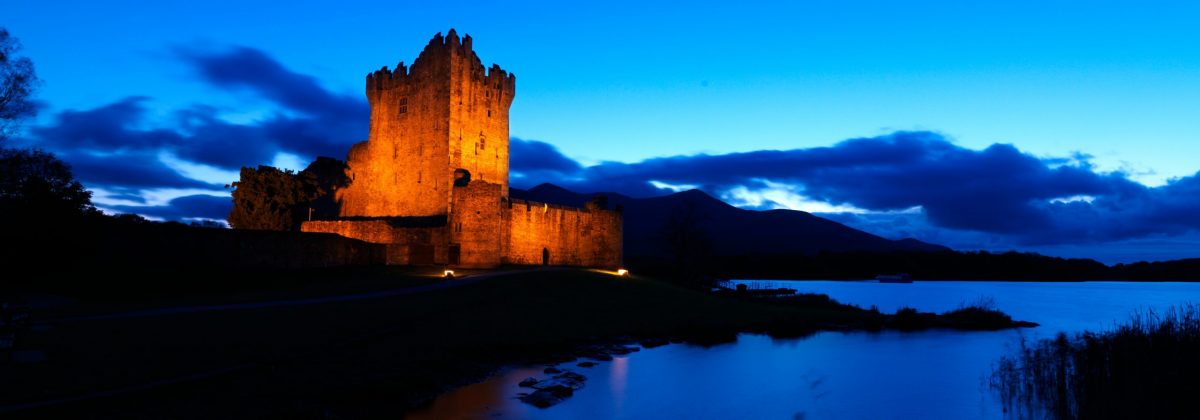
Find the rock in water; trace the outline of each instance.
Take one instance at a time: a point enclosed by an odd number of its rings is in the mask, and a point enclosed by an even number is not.
[[[558,403],[573,395],[574,391],[582,388],[586,379],[583,375],[570,371],[566,371],[549,379],[530,384],[536,391],[527,395],[519,396],[518,399],[524,402],[540,408],[544,408],[549,407]]]
[[[561,402],[573,394],[573,390],[568,387],[558,385],[541,389],[527,395],[518,398],[524,402],[540,408],[546,408],[552,406]]]

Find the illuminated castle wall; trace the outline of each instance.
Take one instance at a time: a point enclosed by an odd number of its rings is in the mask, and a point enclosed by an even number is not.
[[[580,209],[508,199],[509,143],[508,113],[515,93],[515,77],[495,65],[486,70],[472,48],[471,36],[459,38],[453,29],[444,37],[436,35],[409,68],[401,62],[394,71],[385,67],[366,76],[366,92],[371,108],[369,140],[353,145],[348,155],[350,185],[336,192],[341,217],[337,220],[304,222],[302,229],[307,232],[329,232],[370,242],[388,244],[388,262],[395,264],[444,264],[468,267],[492,267],[504,264],[541,264],[614,267],[621,265],[622,218],[620,212],[607,209],[600,199]]]

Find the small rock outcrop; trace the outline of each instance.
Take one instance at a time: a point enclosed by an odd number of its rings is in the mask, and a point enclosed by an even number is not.
[[[539,381],[534,378],[529,378],[522,381],[522,385],[531,380],[534,381],[528,385],[536,391],[519,397],[521,401],[543,409],[559,403],[573,395],[574,391],[582,388],[586,379],[584,375],[569,371],[565,371],[546,380]]]

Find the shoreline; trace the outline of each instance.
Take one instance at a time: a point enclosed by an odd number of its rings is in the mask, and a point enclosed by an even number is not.
[[[343,413],[349,417],[401,414],[427,404],[450,390],[486,379],[505,367],[573,358],[598,345],[680,341],[708,345],[732,341],[741,333],[762,333],[781,338],[801,337],[820,331],[907,331],[930,328],[989,329],[1018,327],[1014,321],[996,325],[997,318],[960,318],[916,312],[897,317],[838,303],[823,295],[802,295],[772,300],[717,295],[643,277],[623,278],[580,270],[537,270],[456,287],[356,301],[203,313],[172,314],[143,318],[103,319],[60,324],[47,331],[31,333],[29,344],[47,352],[46,362],[9,365],[13,381],[0,385],[1,405],[7,406],[127,387],[253,361],[259,367],[189,383],[42,410],[20,412],[15,415],[90,414],[101,416],[200,417],[232,412],[255,416]]]

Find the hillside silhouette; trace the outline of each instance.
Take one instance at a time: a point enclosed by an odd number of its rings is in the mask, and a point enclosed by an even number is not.
[[[689,190],[668,195],[648,198],[634,198],[616,193],[598,193],[608,197],[609,206],[624,208],[625,247],[626,257],[663,257],[666,250],[662,245],[664,228],[674,218],[687,217],[710,242],[711,254],[717,256],[734,256],[780,254],[798,254],[811,255],[823,252],[926,252],[945,251],[949,248],[912,239],[890,240],[802,211],[784,209],[761,211],[741,209],[728,204],[699,190]],[[511,197],[556,204],[578,206],[598,195],[573,192],[549,183],[544,183],[527,190],[510,189]]]
[[[607,196],[609,205],[623,208],[625,229],[625,261],[636,270],[655,272],[669,276],[689,271],[686,276],[708,278],[838,279],[870,279],[880,274],[908,273],[921,280],[1004,280],[1027,281],[1130,280],[1150,281],[1173,280],[1200,281],[1200,259],[1108,265],[1090,259],[1064,258],[1021,252],[960,251],[910,238],[890,240],[802,211],[790,210],[755,211],[737,208],[696,189],[653,198],[635,198],[617,193],[577,193],[545,182],[528,190],[510,189],[510,195],[515,198],[567,205],[578,205],[599,195]]]

